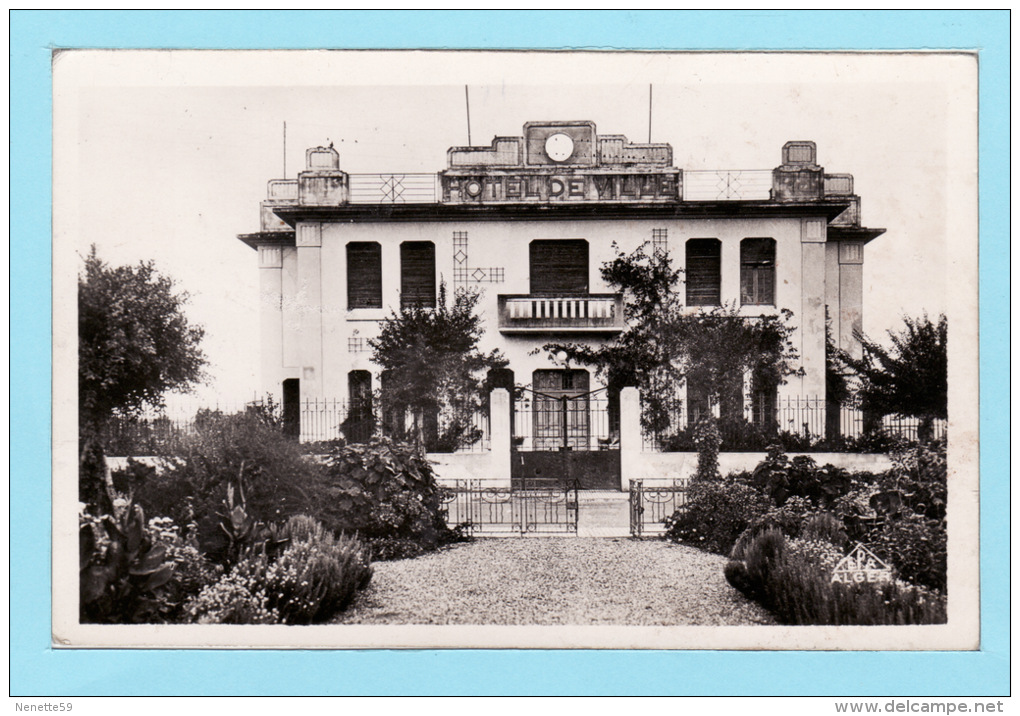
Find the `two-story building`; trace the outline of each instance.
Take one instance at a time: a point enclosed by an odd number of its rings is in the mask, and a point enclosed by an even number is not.
[[[273,180],[261,209],[261,228],[239,238],[259,252],[262,388],[291,402],[298,399],[359,397],[378,389],[380,373],[371,361],[369,342],[392,310],[411,305],[435,305],[439,285],[479,290],[485,331],[483,348],[499,348],[509,360],[514,382],[547,396],[578,395],[598,390],[597,377],[575,367],[559,365],[538,348],[551,341],[606,341],[623,329],[622,297],[603,282],[598,268],[620,250],[628,252],[646,243],[669,252],[675,267],[683,269],[683,299],[690,306],[735,305],[749,317],[790,309],[801,370],[778,389],[780,397],[825,395],[825,333],[827,308],[834,336],[843,349],[858,350],[852,333],[861,326],[864,245],[885,231],[862,227],[851,174],[828,174],[818,163],[814,142],[793,140],[782,147],[780,165],[768,171],[684,171],[674,166],[671,145],[632,143],[622,135],[599,135],[592,121],[526,123],[521,137],[496,137],[490,145],[449,148],[446,168],[434,174],[347,174],[334,148],[308,149],[306,166],[296,180]],[[536,418],[529,437],[537,439],[541,421]]]

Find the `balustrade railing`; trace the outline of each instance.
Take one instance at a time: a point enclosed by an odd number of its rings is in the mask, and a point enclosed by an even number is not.
[[[499,325],[501,332],[554,330],[596,331],[619,331],[623,329],[623,299],[621,294],[591,294],[580,296],[498,295]]]
[[[771,199],[772,181],[772,170],[683,170],[683,180],[682,201],[765,201]]]
[[[438,188],[438,176],[432,173],[406,173],[402,174],[349,174],[349,199],[351,204],[398,204],[437,203],[440,195]]]

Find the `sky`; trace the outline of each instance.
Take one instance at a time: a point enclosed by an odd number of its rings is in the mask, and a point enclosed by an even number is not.
[[[115,265],[150,260],[189,295],[188,319],[205,327],[208,381],[196,393],[201,402],[238,402],[252,397],[259,380],[258,272],[255,252],[235,237],[259,229],[259,207],[269,179],[295,177],[308,147],[333,143],[340,153],[340,168],[351,173],[438,171],[445,168],[447,147],[469,144],[464,86],[468,87],[471,144],[487,146],[495,135],[519,136],[527,120],[593,120],[601,134],[622,134],[637,142],[650,140],[672,144],[675,165],[683,169],[771,169],[780,163],[781,146],[788,140],[815,140],[820,164],[830,173],[853,173],[864,225],[888,230],[865,248],[864,331],[875,338],[901,324],[901,317],[950,312],[976,301],[976,184],[976,62],[966,55],[832,54],[356,52],[74,51],[60,54],[54,64],[54,258],[55,326],[73,330],[73,312],[62,310],[59,296],[71,296],[82,257],[94,243],[101,258]]]

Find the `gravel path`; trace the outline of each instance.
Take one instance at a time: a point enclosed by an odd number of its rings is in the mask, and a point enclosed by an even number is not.
[[[501,624],[554,625],[558,624],[677,625],[734,625],[775,623],[767,612],[728,586],[722,573],[725,558],[687,547],[652,540],[563,538],[531,538],[481,539],[415,559],[375,563],[372,583],[335,623],[352,624]]]

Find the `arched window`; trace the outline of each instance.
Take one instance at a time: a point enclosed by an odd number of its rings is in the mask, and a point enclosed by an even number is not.
[[[770,238],[746,238],[741,241],[741,257],[740,288],[742,305],[775,305],[775,241]]]
[[[348,373],[348,406],[346,418],[342,426],[344,435],[349,442],[365,442],[369,440],[374,432],[375,426],[370,372],[365,370],[355,370]]]
[[[686,304],[698,306],[718,306],[721,302],[721,242],[717,239],[702,239],[689,239],[686,243],[686,264],[685,268],[686,284]]]

